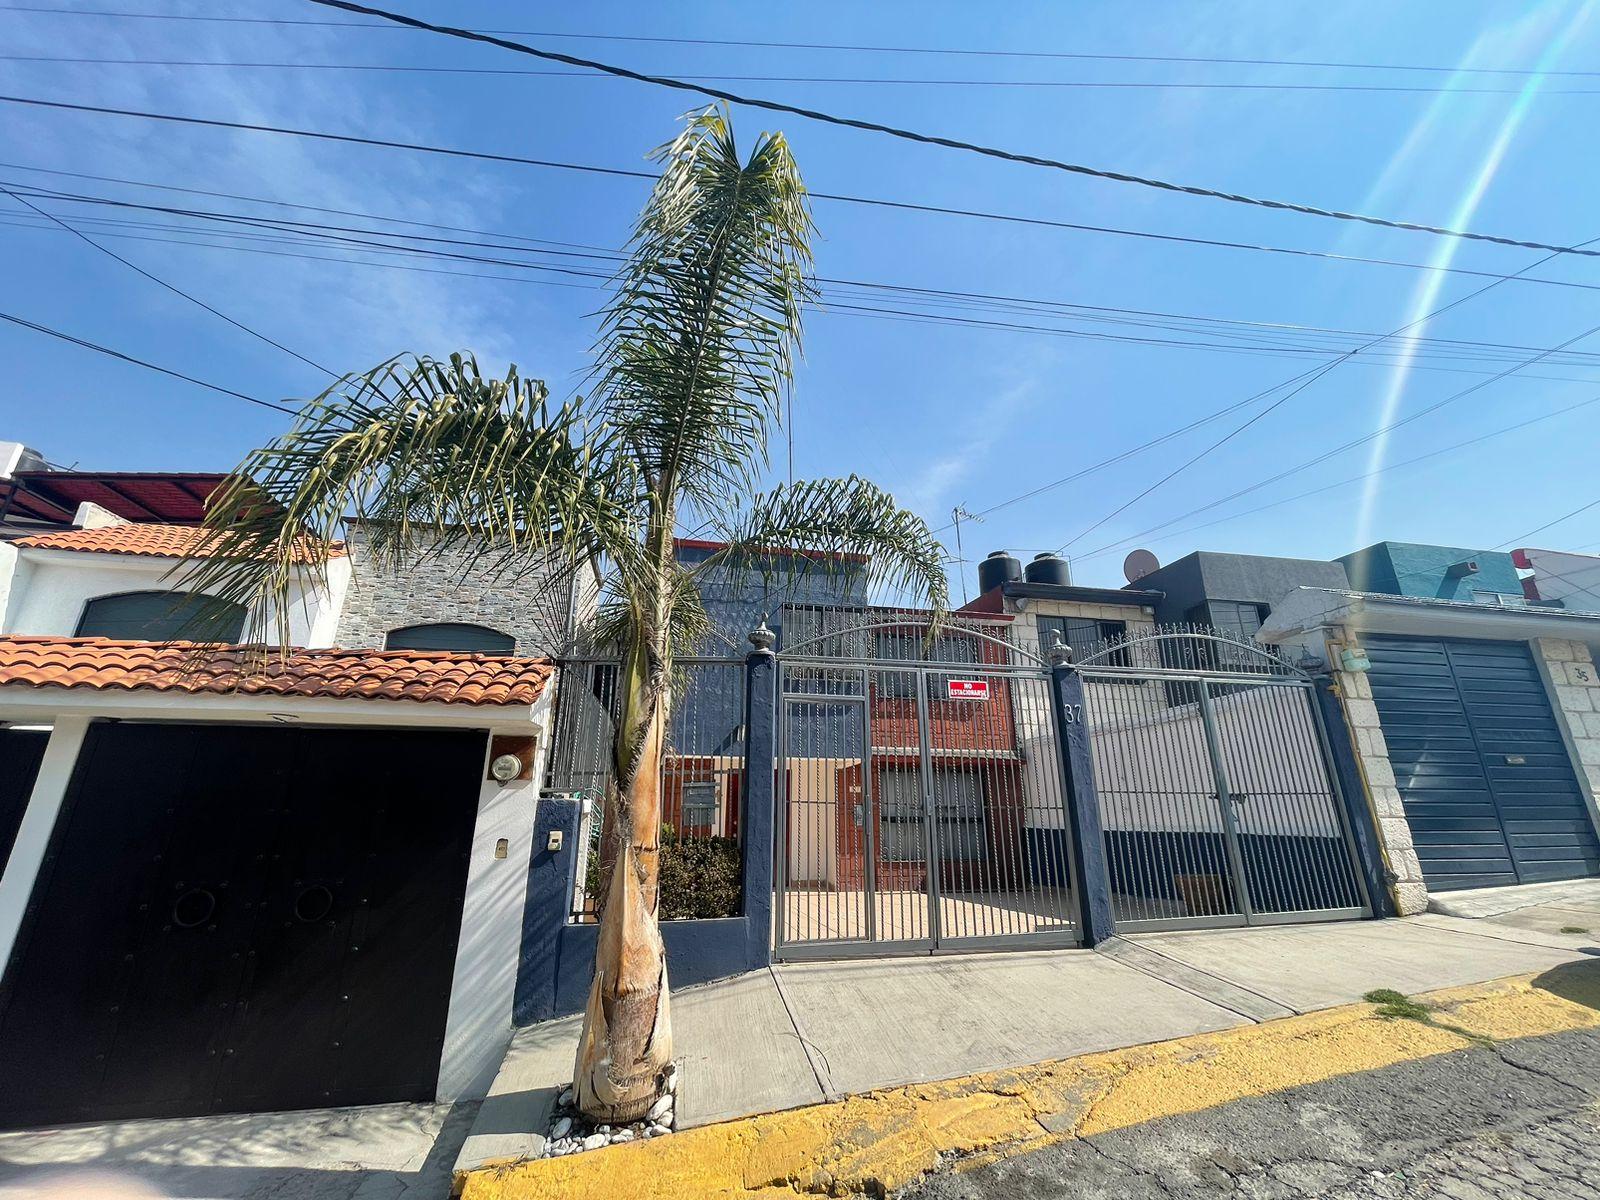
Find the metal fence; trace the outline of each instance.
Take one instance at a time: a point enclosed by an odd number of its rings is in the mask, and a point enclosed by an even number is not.
[[[675,662],[675,687],[661,769],[662,841],[660,912],[663,919],[735,916],[742,910],[741,802],[743,791],[745,721],[745,667],[742,659],[684,658]],[[619,663],[612,658],[563,661],[547,787],[581,797],[580,856],[571,907],[572,920],[593,921],[597,915],[604,796],[613,776],[613,739],[621,701],[618,693]]]
[[[1069,945],[1078,941],[1061,767],[1046,670],[1034,654],[1012,643],[1010,621],[962,616],[934,625],[925,611],[884,608],[844,609],[793,606],[780,613],[778,851],[776,952],[780,958],[827,957],[1015,945]]]
[[[1368,909],[1309,676],[1251,643],[1188,626],[1113,642],[1085,656],[1081,664],[1089,738],[1117,927],[1124,930],[1336,919],[1363,915]]]

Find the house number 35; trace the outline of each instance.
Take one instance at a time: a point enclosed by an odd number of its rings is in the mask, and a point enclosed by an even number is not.
[[[1591,676],[1588,669],[1583,667],[1574,667],[1574,673],[1581,683],[1587,683],[1591,681]]]

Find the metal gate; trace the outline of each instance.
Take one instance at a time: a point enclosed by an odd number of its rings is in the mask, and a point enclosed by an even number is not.
[[[858,610],[845,629],[838,610],[790,609],[783,623],[790,645],[780,652],[778,670],[778,776],[775,953],[785,959],[1077,944],[1078,938],[1062,774],[1046,666],[1006,640],[1003,622],[946,623],[930,637],[927,614]]]
[[[1093,649],[1080,660],[1090,745],[1102,820],[1115,923],[1119,931],[1333,920],[1370,914],[1310,677],[1253,643],[1220,635],[1208,627],[1162,628],[1160,632],[1114,640]]]

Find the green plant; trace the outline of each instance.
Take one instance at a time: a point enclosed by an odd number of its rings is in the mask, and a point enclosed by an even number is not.
[[[810,203],[784,136],[764,133],[742,161],[726,113],[709,109],[691,115],[682,134],[654,154],[661,171],[637,222],[601,317],[588,395],[554,407],[544,384],[509,369],[503,378],[484,377],[471,355],[396,357],[366,373],[344,377],[301,410],[291,430],[252,454],[210,499],[204,535],[182,568],[189,589],[246,606],[284,648],[297,589],[328,585],[329,548],[351,514],[369,522],[369,549],[379,567],[399,572],[431,554],[470,547],[512,588],[555,567],[593,572],[603,596],[591,635],[619,652],[618,706],[596,881],[601,911],[594,975],[575,1070],[578,1105],[595,1122],[624,1123],[642,1117],[660,1094],[672,1049],[665,951],[659,927],[663,753],[674,697],[674,659],[707,637],[711,623],[698,589],[705,572],[760,563],[764,573],[864,560],[868,585],[896,585],[941,613],[949,599],[943,551],[927,525],[881,488],[857,476],[785,483],[764,490],[770,436],[784,421],[804,307],[813,299]],[[727,544],[693,569],[678,563],[673,540],[689,531]],[[774,546],[812,551],[806,556],[762,554]]]
[[[1493,1044],[1493,1039],[1485,1035],[1473,1032],[1454,1024],[1439,1021],[1431,1008],[1399,991],[1385,988],[1370,991],[1363,996],[1364,1001],[1378,1006],[1376,1013],[1379,1018],[1412,1020],[1424,1025],[1448,1031],[1480,1045],[1487,1046]]]
[[[722,837],[680,839],[669,832],[663,835],[660,872],[660,915],[665,919],[706,919],[738,916],[742,910],[742,850],[738,839]]]
[[[1587,934],[1591,932],[1590,928],[1569,925],[1561,927],[1560,932],[1564,934],[1571,934],[1580,935]]]

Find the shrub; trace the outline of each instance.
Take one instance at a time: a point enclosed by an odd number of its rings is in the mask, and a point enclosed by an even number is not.
[[[736,838],[712,837],[680,840],[670,828],[664,830],[660,861],[660,918],[664,920],[716,918],[738,916],[742,910],[742,855],[740,843]]]

